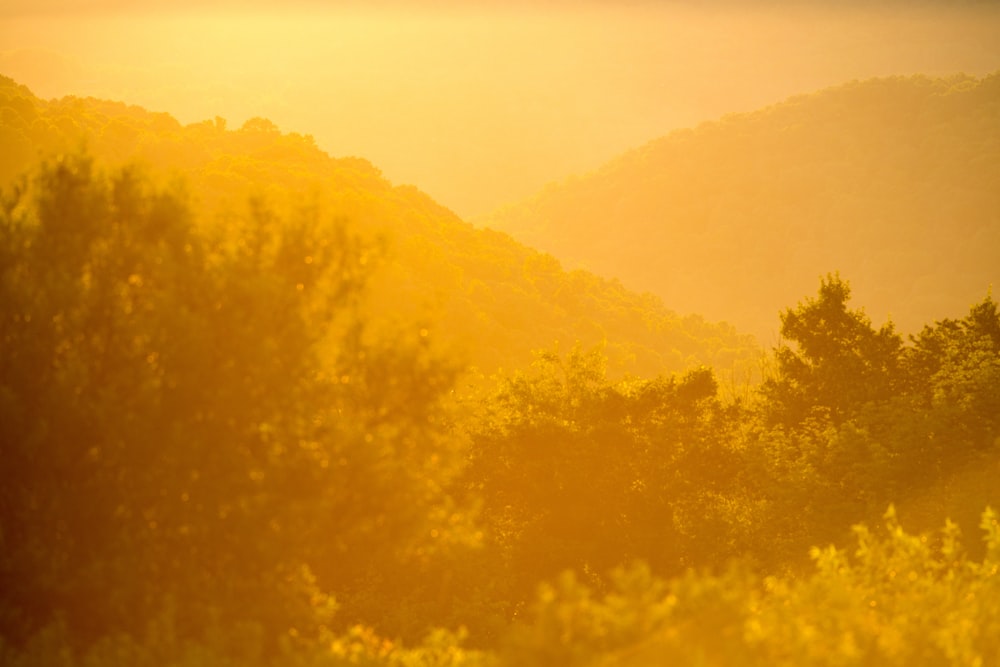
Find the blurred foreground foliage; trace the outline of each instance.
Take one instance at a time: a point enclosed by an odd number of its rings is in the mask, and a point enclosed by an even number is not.
[[[864,525],[854,526],[855,544],[852,549],[812,549],[813,571],[800,577],[760,576],[736,566],[719,574],[691,573],[669,581],[656,578],[642,563],[614,570],[608,590],[597,593],[569,572],[541,588],[527,620],[513,628],[502,654],[507,665],[647,665],[670,664],[727,665],[989,665],[1000,659],[1000,524],[992,509],[982,513],[985,553],[981,560],[970,558],[962,547],[958,526],[950,522],[934,534],[910,534],[901,527],[891,506],[880,530],[874,532]]]
[[[71,641],[65,625],[58,621],[41,630],[19,649],[0,643],[0,661],[13,667],[56,664],[63,667],[116,665],[192,667],[206,665],[283,665],[303,667],[354,665],[397,667],[499,667],[503,665],[611,665],[630,666],[670,664],[721,665],[991,665],[1000,658],[1000,523],[992,509],[982,513],[985,553],[979,561],[964,551],[958,527],[950,522],[934,534],[910,534],[901,527],[891,506],[880,530],[873,532],[864,525],[856,525],[853,549],[812,549],[813,571],[800,577],[760,576],[737,566],[718,574],[692,572],[670,580],[658,578],[642,562],[616,568],[602,592],[588,585],[570,570],[540,587],[524,619],[512,624],[495,650],[467,649],[465,632],[431,631],[422,642],[410,648],[384,638],[365,626],[354,626],[338,634],[325,632],[313,642],[284,637],[276,654],[266,658],[256,652],[232,653],[234,636],[215,629],[210,641],[194,643],[179,638],[169,616],[153,622],[143,635],[110,634],[79,653],[70,650]]]

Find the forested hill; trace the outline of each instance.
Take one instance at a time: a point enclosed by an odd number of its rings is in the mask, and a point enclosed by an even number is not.
[[[890,78],[856,82],[791,99],[753,113],[734,115],[687,130],[677,131],[621,156],[596,172],[548,188],[529,201],[508,207],[479,222],[507,232],[573,266],[620,278],[627,287],[651,291],[680,311],[695,310],[709,318],[723,318],[771,343],[777,328],[773,314],[783,304],[794,303],[800,286],[828,271],[840,271],[856,285],[856,298],[878,322],[890,316],[902,331],[914,333],[922,323],[958,312],[1000,279],[1000,73],[978,79],[967,76]]]
[[[763,379],[737,395],[704,366],[680,374],[615,377],[608,370],[675,364],[737,356],[743,342],[730,328],[672,316],[659,302],[585,273],[572,273],[497,232],[477,231],[410,186],[392,187],[364,160],[328,158],[306,136],[286,135],[259,118],[232,132],[219,120],[183,128],[166,115],[90,100],[42,102],[7,80],[1,107],[10,172],[28,166],[0,195],[0,665],[9,666],[496,667],[692,664],[731,665],[993,665],[1000,654],[1000,549],[1000,486],[1000,306],[988,295],[907,339],[853,305],[850,283],[833,273],[779,317],[783,343],[760,358]],[[461,373],[460,342],[474,363],[506,367],[489,379]],[[561,337],[609,341],[603,349],[551,349]],[[530,347],[546,348],[525,366]]]
[[[259,199],[279,217],[308,203],[326,217],[346,220],[373,245],[372,261],[381,265],[369,284],[370,317],[383,327],[421,331],[462,363],[469,363],[485,374],[530,363],[533,350],[558,344],[567,350],[578,342],[585,347],[605,343],[612,372],[646,374],[675,371],[701,364],[727,369],[755,355],[753,341],[725,324],[706,323],[699,315],[678,316],[656,298],[628,291],[619,284],[582,271],[567,272],[551,257],[520,245],[505,234],[474,228],[412,186],[392,186],[368,161],[354,157],[334,159],[318,148],[310,136],[282,132],[267,119],[255,118],[233,130],[220,118],[184,126],[168,114],[151,112],[125,103],[70,97],[45,102],[9,78],[0,76],[0,182],[7,184],[40,159],[83,150],[109,166],[136,161],[153,176],[181,177],[200,220],[244,216],[250,196]]]

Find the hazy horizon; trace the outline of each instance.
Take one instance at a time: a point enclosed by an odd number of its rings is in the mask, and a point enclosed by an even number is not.
[[[747,111],[849,80],[890,75],[966,73],[979,76],[1000,68],[1000,10],[991,6],[899,6],[889,3],[876,8],[809,3],[789,8],[762,2],[739,5],[725,3],[689,8],[676,3],[635,2],[618,7],[599,1],[576,6],[554,1],[540,9],[523,4],[430,2],[421,5],[299,2],[281,11],[263,0],[240,12],[229,2],[212,2],[206,8],[118,1],[75,4],[52,0],[27,6],[19,3],[0,3],[0,71],[45,98],[78,95],[118,100],[171,114],[187,124],[221,115],[235,128],[255,115],[270,118],[284,131],[312,134],[321,148],[334,156],[358,156],[369,160],[395,183],[412,183],[468,220],[530,195],[549,182],[594,169],[619,154],[669,132],[730,113]]]

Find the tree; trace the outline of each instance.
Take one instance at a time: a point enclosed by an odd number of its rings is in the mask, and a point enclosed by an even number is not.
[[[904,353],[903,364],[907,379],[907,393],[914,407],[925,413],[924,436],[920,442],[925,466],[955,468],[968,463],[971,457],[995,452],[1000,443],[1000,311],[990,295],[972,307],[967,316],[961,319],[946,319],[924,327]]]
[[[817,412],[827,414],[834,424],[840,424],[860,407],[870,402],[887,400],[894,395],[901,383],[900,359],[902,340],[890,322],[875,330],[862,310],[849,310],[850,285],[837,275],[829,275],[821,281],[819,296],[781,314],[781,336],[795,344],[795,348],[782,344],[776,352],[777,374],[764,383],[763,390],[770,423],[798,424]]]
[[[681,377],[614,383],[606,380],[601,351],[585,353],[578,349],[564,357],[554,353],[542,354],[531,371],[506,379],[488,405],[486,418],[473,430],[469,465],[463,477],[469,489],[482,498],[482,516],[488,544],[505,560],[497,566],[514,602],[526,600],[539,581],[570,567],[598,578],[615,566],[641,557],[660,572],[676,572],[688,566],[716,564],[733,555],[734,534],[742,518],[736,510],[741,500],[738,479],[741,457],[730,445],[731,414],[719,403],[715,379],[707,369],[696,369]]]
[[[360,246],[343,221],[325,218],[315,207],[280,216],[259,201],[229,225],[197,223],[180,192],[155,190],[141,173],[130,167],[105,177],[86,157],[70,157],[48,165],[4,200],[0,218],[0,437],[4,454],[0,483],[2,558],[0,562],[0,635],[18,641],[61,614],[77,642],[88,642],[114,631],[140,635],[166,613],[180,636],[199,638],[222,632],[240,652],[292,630],[307,637],[331,622],[334,590],[364,580],[365,567],[390,570],[415,550],[448,502],[443,491],[454,456],[442,447],[441,397],[454,375],[415,344],[388,346],[368,336],[359,307],[367,274]]]

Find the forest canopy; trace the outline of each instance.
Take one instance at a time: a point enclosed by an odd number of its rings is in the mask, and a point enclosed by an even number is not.
[[[4,304],[0,415],[4,442],[2,648],[5,664],[47,662],[58,654],[96,665],[129,654],[136,663],[231,661],[241,664],[443,664],[588,664],[600,658],[623,664],[714,655],[769,664],[801,664],[835,655],[905,662],[942,655],[954,664],[995,651],[996,518],[985,514],[986,546],[961,549],[955,524],[948,524],[939,543],[902,530],[890,514],[887,534],[857,528],[857,559],[838,549],[809,551],[812,545],[847,544],[847,525],[876,521],[893,501],[923,531],[951,515],[971,526],[985,503],[995,501],[992,480],[1000,451],[1000,313],[988,295],[961,319],[937,321],[908,342],[849,307],[850,287],[837,275],[823,279],[818,295],[781,315],[785,340],[761,389],[742,399],[724,398],[712,371],[701,367],[675,377],[609,379],[601,349],[543,352],[532,367],[498,379],[494,393],[455,402],[456,367],[433,353],[422,337],[385,339],[367,329],[363,305],[373,269],[362,261],[369,247],[350,225],[315,208],[278,212],[257,201],[224,228],[199,226],[183,191],[158,188],[136,168],[103,171],[83,156],[49,162],[4,199],[0,275]],[[939,616],[931,601],[951,606],[951,625],[930,633]],[[725,628],[730,640],[709,642],[705,624]],[[818,650],[814,635],[852,637]]]
[[[1000,308],[988,290],[958,312],[904,337],[891,322],[876,324],[856,302],[848,276],[829,272],[775,316],[782,342],[763,354],[730,327],[672,314],[658,301],[587,273],[565,273],[554,259],[462,223],[416,189],[390,186],[363,160],[330,158],[261,119],[231,131],[220,120],[185,129],[168,118],[93,100],[44,103],[8,84],[10,106],[82,120],[134,115],[150,152],[142,162],[116,163],[100,144],[35,160],[5,187],[0,206],[0,660],[3,664],[324,666],[745,664],[750,665],[989,664],[1000,657],[1000,530],[995,479],[1000,463]],[[739,384],[719,360],[756,361],[760,382]],[[429,290],[462,295],[437,310],[418,299]],[[470,353],[443,342],[449,331]]]
[[[146,166],[150,179],[166,182],[180,178],[198,211],[197,224],[213,225],[217,219],[242,215],[251,196],[280,208],[310,203],[351,222],[372,246],[367,260],[382,266],[369,285],[369,319],[397,328],[424,318],[431,343],[476,369],[480,376],[529,364],[534,350],[551,346],[557,340],[567,349],[578,342],[588,347],[605,344],[613,373],[644,375],[681,371],[700,363],[744,377],[757,366],[759,351],[755,342],[729,325],[671,311],[655,296],[627,291],[618,282],[581,271],[565,271],[556,259],[518,244],[505,234],[476,229],[412,186],[393,186],[366,160],[354,157],[333,158],[320,150],[310,136],[281,132],[269,121],[257,117],[233,129],[221,117],[184,126],[169,115],[109,101],[69,97],[45,102],[9,78],[0,77],[0,140],[9,150],[0,152],[0,182],[10,181],[45,157],[85,150],[99,163],[113,168],[136,162]]]

